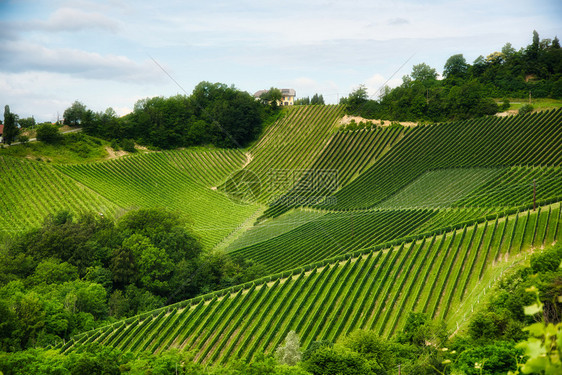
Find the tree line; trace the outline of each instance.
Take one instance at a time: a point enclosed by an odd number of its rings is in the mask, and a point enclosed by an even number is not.
[[[462,54],[453,55],[446,62],[443,68],[443,79],[439,80],[435,69],[424,63],[413,66],[411,74],[403,76],[401,85],[393,89],[385,87],[382,91],[378,100],[370,99],[365,86],[361,86],[355,90],[346,98],[342,98],[341,103],[346,105],[349,113],[367,118],[378,118],[402,121],[438,121],[459,120],[493,114],[510,106],[508,100],[504,99],[503,107],[498,106],[493,98],[562,98],[562,52],[558,38],[540,40],[538,33],[534,30],[531,44],[517,51],[509,42],[498,52],[493,52],[486,57],[480,56],[470,65]]]
[[[276,114],[277,108],[256,100],[248,93],[222,83],[201,82],[196,86],[191,95],[178,95],[166,98],[162,97],[145,98],[135,103],[133,112],[120,118],[111,107],[103,112],[95,112],[87,108],[83,103],[76,101],[63,112],[63,125],[80,126],[86,134],[123,143],[124,139],[144,145],[162,149],[207,145],[224,148],[245,147],[259,136],[265,122]],[[23,127],[32,123],[28,118],[20,120],[6,108],[4,118],[6,143],[12,143],[16,138],[18,130],[17,124]],[[49,124],[42,124],[36,130],[52,134],[53,125]]]
[[[41,227],[26,232],[0,245],[0,351],[13,352],[31,347],[48,345],[61,340],[68,340],[71,335],[127,317],[223,288],[242,283],[263,276],[263,267],[241,258],[232,258],[224,253],[203,252],[199,241],[187,228],[178,215],[168,211],[153,209],[143,209],[130,212],[115,221],[96,213],[88,213],[75,217],[65,210],[48,216]]]

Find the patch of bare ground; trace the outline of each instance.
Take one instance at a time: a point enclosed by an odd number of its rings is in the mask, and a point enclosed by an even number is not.
[[[340,121],[340,125],[346,125],[352,122],[352,119],[355,123],[366,122],[370,122],[378,126],[388,126],[394,123],[398,123],[404,126],[413,127],[419,124],[415,122],[399,121],[395,121],[376,119],[366,119],[360,116],[345,115]]]
[[[111,146],[106,146],[105,149],[108,155],[108,159],[113,159],[118,158],[124,156],[128,154],[126,151],[121,150],[117,151],[110,147]]]
[[[509,111],[500,112],[496,113],[495,116],[502,117],[511,116],[509,115],[514,115],[518,114],[518,110],[507,110]]]

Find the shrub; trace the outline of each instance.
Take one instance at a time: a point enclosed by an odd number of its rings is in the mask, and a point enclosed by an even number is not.
[[[520,109],[519,107],[518,113],[521,115],[523,115],[531,112],[535,109],[534,108],[531,104],[525,104],[527,105],[523,105]]]
[[[121,145],[124,151],[131,152],[131,153],[136,151],[134,141],[131,139],[124,139],[121,141]]]
[[[52,144],[60,142],[62,139],[62,135],[59,131],[58,127],[54,125],[46,123],[41,125],[37,129],[37,140],[46,143]]]
[[[117,139],[114,139],[112,140],[110,145],[113,150],[118,151],[120,149],[119,145],[119,141],[118,143]]]
[[[502,105],[500,106],[500,110],[505,111],[509,109],[510,107],[510,103],[509,99],[505,98],[502,101]]]

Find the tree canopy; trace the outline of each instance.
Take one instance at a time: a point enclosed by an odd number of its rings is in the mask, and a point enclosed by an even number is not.
[[[104,112],[96,113],[87,109],[80,111],[79,122],[87,134],[113,140],[130,139],[144,145],[167,149],[200,145],[212,145],[225,148],[243,147],[257,138],[268,115],[277,109],[257,101],[249,94],[221,83],[200,82],[195,88],[190,96],[178,95],[167,98],[157,97],[141,99],[135,103],[133,112],[121,118],[117,117],[114,110],[109,108]],[[74,105],[68,110],[71,114],[77,112],[72,108],[80,106]]]
[[[348,113],[360,115],[366,118],[379,118],[387,120],[410,121],[440,121],[457,120],[493,114],[500,110],[492,98],[504,98],[508,97],[523,98],[528,97],[531,91],[534,98],[562,98],[562,52],[558,38],[540,40],[538,33],[534,30],[531,44],[517,51],[510,43],[506,43],[502,49],[491,53],[486,56],[480,56],[470,65],[462,54],[456,54],[448,58],[443,67],[443,80],[437,80],[437,70],[424,63],[414,65],[411,74],[404,76],[402,85],[391,90],[386,88],[378,101],[368,99],[365,92],[359,89],[354,91],[343,101],[347,106]]]

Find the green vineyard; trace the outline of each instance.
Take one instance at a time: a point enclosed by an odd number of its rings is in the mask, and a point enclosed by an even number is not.
[[[377,163],[356,179],[335,194],[337,204],[336,209],[368,208],[380,203],[412,182],[426,171],[447,168],[527,166],[559,166],[562,159],[562,128],[561,124],[562,118],[560,109],[522,116],[500,117],[492,117],[476,120],[455,123],[416,127],[409,130],[404,140],[394,147]]]
[[[382,245],[318,262],[263,280],[180,303],[78,336],[72,341],[60,346],[63,352],[78,348],[85,343],[95,342],[132,352],[148,351],[157,353],[171,347],[197,351],[196,361],[207,363],[222,362],[234,358],[250,359],[260,351],[270,351],[277,347],[290,330],[294,330],[300,335],[304,348],[315,341],[335,339],[358,328],[371,329],[383,335],[391,335],[399,330],[405,322],[406,314],[396,313],[400,311],[416,311],[429,313],[430,317],[444,319],[451,326],[462,325],[471,306],[483,297],[486,291],[500,274],[525,258],[525,250],[561,240],[560,221],[560,203],[542,207],[535,212],[527,211],[467,226],[457,230],[391,246]]]
[[[266,126],[257,142],[245,149],[226,150],[203,147],[170,151],[152,151],[94,163],[60,164],[0,157],[0,235],[37,227],[47,215],[64,209],[76,214],[93,211],[115,218],[135,208],[164,208],[179,214],[209,254],[223,252],[258,264],[267,276],[242,284],[177,303],[77,335],[69,341],[52,345],[63,353],[83,350],[86,344],[95,343],[133,353],[160,353],[171,348],[193,352],[195,361],[206,364],[222,363],[234,359],[252,360],[262,353],[273,353],[291,330],[299,335],[303,350],[322,340],[333,342],[356,329],[369,329],[389,338],[403,330],[409,312],[423,312],[433,319],[443,320],[451,331],[465,330],[473,308],[482,302],[501,276],[525,263],[530,254],[562,240],[562,109],[505,117],[490,116],[472,120],[432,125],[378,127],[353,131],[339,131],[346,108],[340,105],[283,107],[275,121]]]
[[[78,214],[91,211],[106,214],[112,216],[120,209],[119,205],[81,183],[66,176],[50,166],[45,164],[7,157],[0,157],[0,174],[2,183],[0,185],[0,213],[0,233],[23,231],[40,224],[46,215],[65,210]]]

